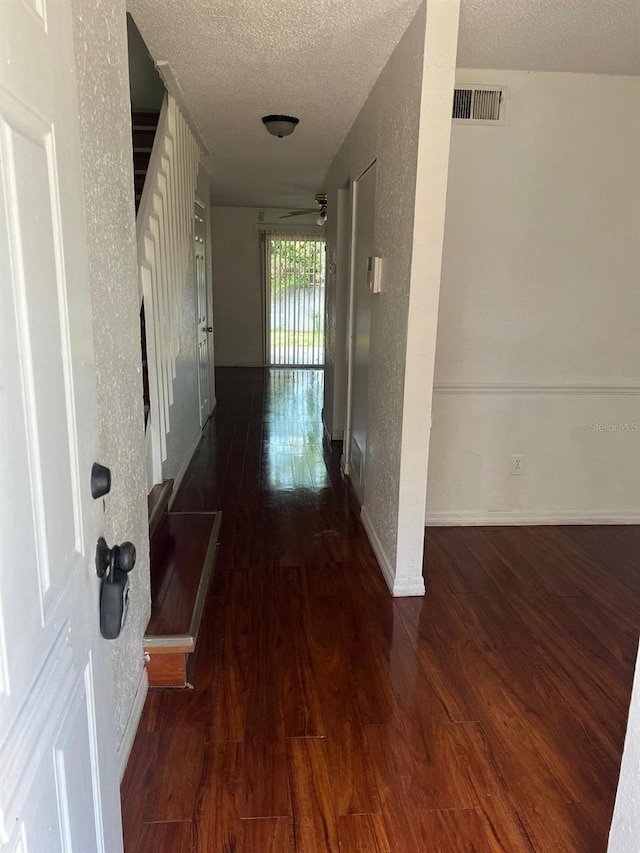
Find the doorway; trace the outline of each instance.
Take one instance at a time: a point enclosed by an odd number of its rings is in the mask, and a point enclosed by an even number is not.
[[[347,394],[347,414],[346,423],[344,469],[349,475],[359,501],[364,504],[367,434],[368,380],[372,299],[368,276],[368,261],[374,254],[375,199],[376,191],[376,162],[374,161],[354,182],[352,193],[352,256],[350,289]]]
[[[325,281],[326,254],[324,238],[298,234],[268,234],[266,240],[266,362],[271,366],[304,367],[323,366],[325,357],[324,344]]]

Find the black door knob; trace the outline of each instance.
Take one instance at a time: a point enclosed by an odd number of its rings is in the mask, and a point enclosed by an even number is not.
[[[136,550],[134,545],[130,542],[124,542],[120,545],[115,545],[110,549],[104,537],[99,537],[96,550],[96,570],[98,577],[102,578],[111,570],[118,569],[123,572],[128,573],[133,569],[136,559]]]
[[[212,333],[213,331],[213,327],[211,326],[206,326],[204,330],[205,332]]]

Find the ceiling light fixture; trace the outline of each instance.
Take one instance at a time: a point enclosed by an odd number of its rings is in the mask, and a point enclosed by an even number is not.
[[[284,115],[268,115],[262,117],[262,121],[269,133],[280,138],[292,134],[300,120],[296,117]]]

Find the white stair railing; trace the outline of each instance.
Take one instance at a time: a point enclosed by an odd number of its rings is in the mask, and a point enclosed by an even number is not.
[[[179,318],[193,250],[193,211],[200,157],[200,149],[173,97],[167,93],[161,110],[137,217],[137,240],[140,301],[144,300],[150,406],[147,424],[147,475],[149,488],[162,480],[162,463],[167,457],[166,437],[169,431],[179,342]]]

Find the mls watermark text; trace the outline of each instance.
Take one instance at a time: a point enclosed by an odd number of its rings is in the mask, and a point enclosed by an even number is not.
[[[590,422],[589,427],[590,431],[602,433],[606,432],[610,433],[615,432],[622,432],[635,433],[639,431],[639,426],[638,422]]]

